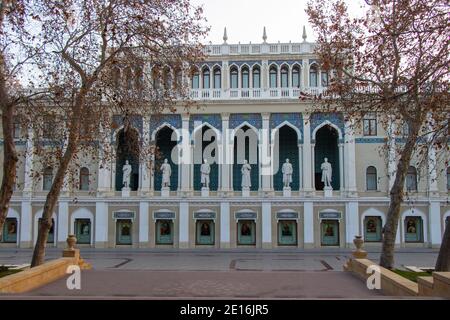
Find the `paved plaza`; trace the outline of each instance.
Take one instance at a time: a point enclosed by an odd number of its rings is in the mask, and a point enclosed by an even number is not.
[[[321,299],[338,298],[383,298],[380,292],[368,290],[363,282],[351,275],[342,271],[343,264],[351,256],[351,251],[339,249],[309,250],[228,250],[224,251],[210,250],[159,250],[81,249],[82,257],[92,265],[94,269],[82,272],[81,282],[82,290],[68,290],[66,286],[66,277],[48,285],[21,296],[21,297],[38,298],[76,297],[151,298],[161,299],[168,298],[246,298],[250,299],[261,298],[317,298]],[[438,251],[429,249],[401,249],[396,256],[397,267],[401,268],[406,265],[423,266],[434,266]],[[0,264],[16,264],[29,263],[32,251],[23,249],[1,249],[0,254]],[[48,249],[47,259],[61,257],[61,249]],[[379,251],[369,251],[369,260],[378,261]]]

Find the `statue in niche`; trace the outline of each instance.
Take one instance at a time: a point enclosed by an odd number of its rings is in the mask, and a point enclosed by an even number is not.
[[[200,168],[201,176],[201,183],[203,188],[209,188],[210,179],[209,175],[210,175],[211,168],[206,159],[204,159],[204,163],[202,164]]]
[[[244,160],[244,164],[242,166],[241,170],[242,176],[242,180],[241,184],[242,188],[250,188],[251,186],[251,178],[250,174],[251,170],[251,167],[247,160]]]
[[[167,159],[165,159],[160,169],[162,172],[162,187],[165,188],[170,187],[171,165],[169,164]]]
[[[132,168],[128,160],[126,160],[122,170],[123,170],[123,185],[124,189],[128,189],[130,188],[130,184]]]
[[[286,161],[283,165],[282,167],[283,179],[283,183],[285,188],[289,188],[290,187],[290,183],[292,183],[292,179],[293,169],[292,165],[289,161],[289,159],[286,159]]]
[[[332,174],[332,170],[331,163],[329,163],[327,158],[324,158],[324,161],[321,165],[322,175],[322,179],[320,180],[324,183],[324,187],[327,188],[331,188]]]

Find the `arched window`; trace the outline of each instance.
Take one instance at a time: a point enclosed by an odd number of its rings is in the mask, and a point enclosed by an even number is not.
[[[159,90],[161,86],[160,74],[160,70],[158,66],[154,66],[152,70],[152,75],[153,89],[155,90]]]
[[[241,71],[241,88],[247,89],[248,87],[249,89],[249,69],[247,67],[243,67]]]
[[[195,67],[191,72],[191,85],[192,89],[199,89],[199,73],[197,69]]]
[[[44,169],[43,176],[43,190],[47,191],[50,190],[53,180],[53,169],[50,167],[48,167]]]
[[[406,187],[408,191],[417,191],[417,171],[415,167],[414,166],[410,166],[408,169],[406,179]]]
[[[202,88],[205,89],[210,89],[210,72],[209,68],[205,67],[202,72]]]
[[[323,87],[327,87],[328,85],[328,73],[323,71],[321,73],[321,86]]]
[[[85,167],[82,167],[80,170],[80,176],[79,180],[80,182],[79,189],[83,191],[88,191],[89,189],[89,169]]]
[[[271,66],[273,67],[270,67],[269,74],[270,87],[272,88],[276,88],[277,86],[277,68],[275,66]]]
[[[301,87],[300,86],[300,68],[298,66],[294,66],[292,70],[292,87],[297,88]]]
[[[450,192],[450,167],[448,167],[447,170],[447,190],[449,190]]]
[[[213,85],[214,89],[220,89],[221,87],[221,69],[218,67],[216,67],[213,72],[214,76],[214,83]]]
[[[315,65],[313,65],[310,67],[309,82],[310,87],[317,87],[318,85],[317,72],[318,74],[317,66]]]
[[[138,89],[142,89],[143,85],[143,69],[141,65],[139,65],[135,67],[135,87]]]
[[[126,84],[125,84],[127,89],[130,90],[131,90],[133,81],[133,76],[131,67],[127,67],[124,71],[124,73]]]
[[[366,170],[366,189],[369,191],[376,191],[377,189],[377,172],[375,167],[373,166],[369,166]]]
[[[230,70],[230,88],[234,89],[238,88],[238,72],[237,68],[233,66]]]
[[[253,75],[253,88],[260,88],[260,68],[256,66],[255,66],[252,73]]]
[[[288,75],[288,70],[287,66],[283,66],[281,69],[281,87],[283,88],[287,88],[289,86],[288,81],[289,76]]]
[[[169,68],[165,68],[164,71],[164,86],[165,90],[171,90],[172,86],[172,74],[170,69]]]

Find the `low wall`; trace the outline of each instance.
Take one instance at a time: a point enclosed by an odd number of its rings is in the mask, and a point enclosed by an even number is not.
[[[381,290],[385,295],[394,296],[417,296],[419,293],[418,285],[414,282],[403,277],[385,268],[379,266],[375,263],[367,259],[350,259],[344,267],[346,271],[350,271],[362,280],[366,281],[371,274],[366,273],[368,267],[375,265],[380,268],[381,278]]]
[[[29,291],[54,281],[66,275],[67,268],[71,265],[79,265],[79,257],[76,255],[72,257],[65,257],[50,261],[36,267],[29,269],[1,278],[0,279],[0,293],[21,293]]]

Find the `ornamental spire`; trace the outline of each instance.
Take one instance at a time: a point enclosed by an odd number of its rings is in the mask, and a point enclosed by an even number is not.
[[[267,37],[266,28],[264,25],[263,32],[263,43],[266,43]]]
[[[305,26],[303,26],[303,33],[302,34],[303,42],[306,42],[307,37],[306,30]]]
[[[224,30],[223,41],[224,39],[224,44],[226,44],[228,39],[227,33],[227,29],[225,26]]]

